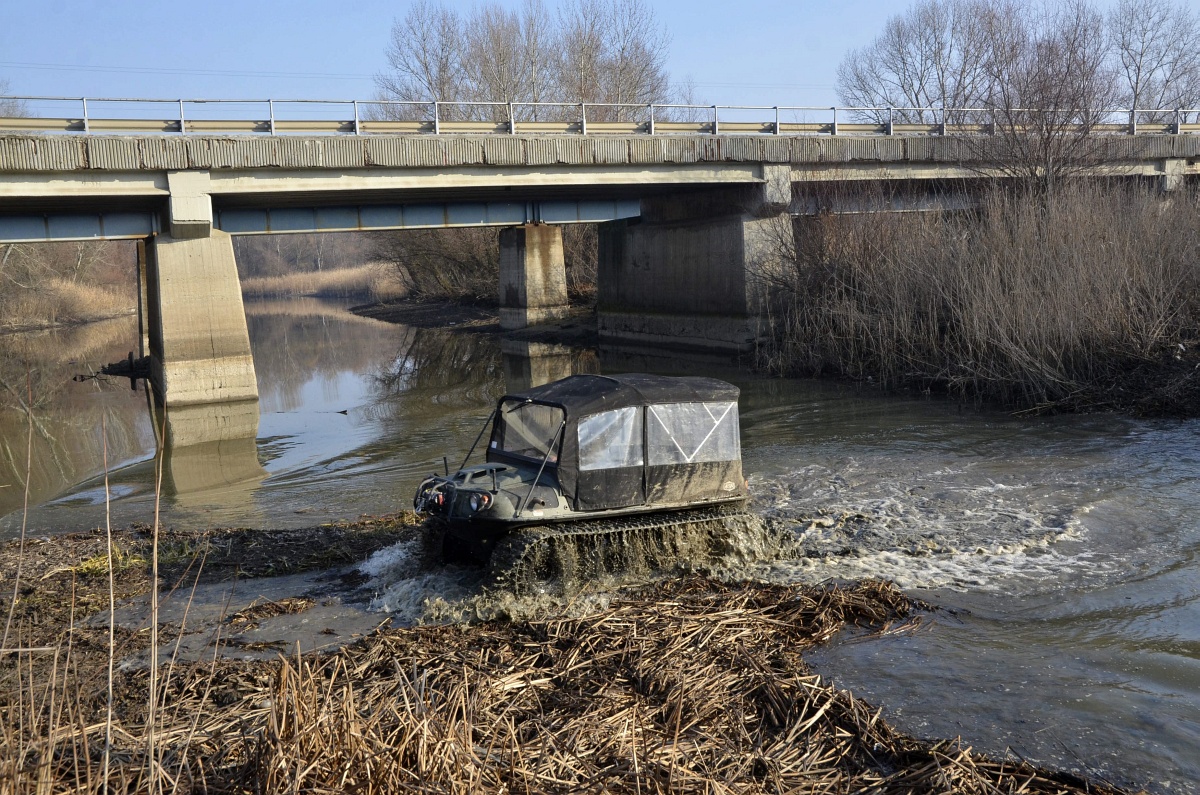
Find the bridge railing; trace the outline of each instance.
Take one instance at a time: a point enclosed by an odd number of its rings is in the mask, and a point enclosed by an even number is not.
[[[639,135],[918,135],[986,135],[1051,122],[1057,132],[1078,131],[1109,135],[1131,135],[1200,133],[1200,109],[1108,109],[1097,111],[1071,112],[1030,109],[863,107],[456,101],[151,99],[24,96],[0,96],[0,132],[110,134],[341,134],[350,135],[395,134],[452,135],[456,134]]]

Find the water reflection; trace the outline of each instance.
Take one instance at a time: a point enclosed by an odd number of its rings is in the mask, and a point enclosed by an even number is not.
[[[101,377],[73,382],[73,375],[94,373],[99,364],[123,359],[137,344],[137,322],[135,317],[125,317],[69,328],[29,333],[0,335],[0,518],[22,509],[27,482],[31,506],[41,504],[61,496],[75,486],[103,472],[105,457],[111,470],[122,467],[154,450],[153,435],[145,417],[145,402],[141,393],[131,391],[126,380]],[[0,536],[8,525],[0,525]]]
[[[259,401],[246,401],[171,407],[168,412],[151,397],[148,401],[151,419],[161,441],[162,471],[162,495],[172,504],[185,509],[195,509],[215,501],[230,506],[240,506],[249,511],[253,507],[252,495],[268,474],[258,460],[257,437],[259,422]]]
[[[558,380],[574,374],[600,373],[600,363],[595,350],[581,349],[560,345],[511,339],[503,339],[500,346],[507,392],[520,392]]]
[[[751,378],[725,358],[702,360],[568,349],[384,324],[317,301],[246,303],[261,402],[170,411],[162,434],[163,522],[177,526],[299,526],[405,508],[417,482],[447,458],[458,464],[501,392],[518,390],[574,372],[656,371],[721,376],[742,385],[743,460],[760,509],[784,518],[860,516],[864,520],[813,526],[804,532],[817,554],[806,571],[810,576],[893,576],[910,587],[934,587],[933,602],[972,610],[971,616],[942,615],[930,633],[831,647],[818,659],[845,684],[890,706],[903,726],[920,733],[967,733],[971,741],[999,755],[1010,744],[1048,762],[1073,766],[1051,729],[1065,726],[1071,749],[1089,764],[1145,783],[1159,769],[1177,781],[1200,774],[1193,760],[1200,715],[1200,646],[1196,571],[1200,534],[1194,507],[1200,500],[1200,423],[1153,423],[1107,416],[1016,419],[925,399],[886,398],[835,385]],[[20,528],[27,434],[32,431],[30,530],[38,534],[102,525],[105,425],[116,524],[151,520],[154,511],[155,427],[164,419],[122,380],[71,382],[71,376],[137,348],[137,323],[130,318],[68,331],[0,339],[0,535]],[[769,576],[782,579],[801,575],[784,566]],[[944,710],[948,692],[957,709]]]

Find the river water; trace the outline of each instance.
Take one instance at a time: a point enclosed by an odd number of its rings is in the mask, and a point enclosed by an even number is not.
[[[1105,415],[1019,418],[940,400],[882,396],[843,385],[759,378],[723,362],[550,349],[532,357],[489,338],[383,324],[313,300],[246,304],[261,402],[170,417],[172,445],[162,459],[161,517],[167,526],[301,526],[406,508],[418,479],[465,454],[496,397],[540,372],[651,370],[716,375],[742,386],[743,456],[757,511],[792,529],[799,557],[742,573],[779,582],[884,576],[938,607],[922,631],[863,640],[849,633],[810,658],[834,682],[879,705],[903,730],[929,737],[957,736],[992,755],[1017,754],[1044,764],[1164,792],[1195,792],[1200,778],[1200,589],[1200,422],[1138,420]],[[136,321],[131,317],[66,332],[1,339],[4,389],[0,411],[0,536],[37,535],[103,526],[105,459],[109,468],[114,525],[152,521],[155,509],[155,421],[144,394],[120,380],[71,381],[70,376],[124,357],[136,340]],[[378,562],[374,573],[393,572],[393,581],[379,584],[378,609],[396,609],[456,589],[453,575],[409,581]],[[31,449],[28,512],[23,511],[27,451]],[[12,408],[33,396],[32,431],[27,414]]]

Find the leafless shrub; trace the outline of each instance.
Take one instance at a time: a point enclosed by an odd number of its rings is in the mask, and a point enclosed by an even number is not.
[[[1030,200],[1028,193],[999,190],[986,194],[977,212],[823,216],[800,222],[794,271],[772,285],[777,342],[766,357],[777,370],[801,374],[830,373],[900,387],[934,389],[1020,408],[1121,407],[1153,412],[1195,411],[1200,394],[1195,347],[1200,339],[1200,206],[1193,195],[1165,201],[1147,192],[1093,183],[1073,183],[1049,201]]]
[[[28,244],[0,245],[0,330],[35,328],[82,322],[125,314],[137,306],[133,265],[134,256],[128,243],[65,242]]]

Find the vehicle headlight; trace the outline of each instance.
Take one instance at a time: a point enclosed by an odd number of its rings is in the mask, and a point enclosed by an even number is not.
[[[491,504],[492,500],[490,495],[482,492],[472,493],[469,499],[469,506],[473,512],[478,512],[487,509]]]

